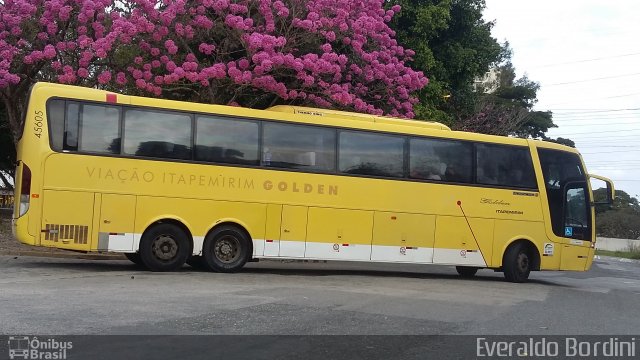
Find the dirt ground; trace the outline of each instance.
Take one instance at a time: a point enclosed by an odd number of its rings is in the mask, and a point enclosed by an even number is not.
[[[86,259],[119,259],[124,257],[119,254],[105,254],[91,253],[87,254],[63,250],[52,248],[31,246],[22,244],[18,240],[14,238],[11,229],[11,211],[7,209],[0,209],[0,255],[11,255],[57,257],[66,257]]]

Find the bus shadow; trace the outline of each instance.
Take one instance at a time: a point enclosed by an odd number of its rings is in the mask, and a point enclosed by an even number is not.
[[[20,266],[24,268],[35,269],[55,269],[66,270],[106,272],[115,271],[148,271],[143,267],[132,263],[126,260],[109,260],[59,259],[51,258],[56,261],[48,262],[39,257],[39,261],[27,262],[23,262]]]
[[[451,273],[419,271],[378,270],[374,269],[322,269],[288,268],[273,268],[261,267],[259,268],[249,268],[243,269],[241,273],[262,274],[267,274],[285,276],[310,276],[314,277],[345,276],[391,278],[402,278],[432,280],[472,281],[477,282],[506,282],[501,273],[497,273],[487,270],[481,270],[476,276],[469,278],[460,277],[452,268]],[[550,286],[569,287],[565,285],[546,280],[532,278],[526,283]]]
[[[168,276],[178,274],[200,273],[216,275],[235,276],[244,274],[259,275],[324,277],[360,277],[397,278],[433,280],[467,281],[493,283],[506,282],[500,273],[494,273],[487,270],[480,270],[476,276],[469,278],[462,278],[451,269],[451,273],[439,272],[429,272],[428,269],[422,270],[408,271],[388,269],[335,269],[336,265],[326,266],[329,268],[306,268],[300,265],[288,264],[292,267],[281,264],[274,266],[247,267],[235,274],[222,274],[185,265],[177,271],[169,272],[151,272],[144,267],[125,260],[75,260],[65,259],[66,261],[47,262],[42,260],[35,262],[23,262],[20,267],[35,269],[56,269],[83,272],[128,272],[132,275],[141,274],[159,276]],[[527,283],[549,286],[569,288],[570,286],[542,279],[531,278]],[[442,266],[441,270],[447,267]]]

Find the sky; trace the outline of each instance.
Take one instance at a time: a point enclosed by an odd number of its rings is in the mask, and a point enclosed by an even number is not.
[[[524,75],[540,84],[535,110],[553,112],[553,121],[559,127],[548,132],[549,137],[563,137],[572,139],[583,156],[589,173],[605,176],[614,180],[615,187],[636,197],[640,196],[640,1],[634,0],[599,1],[587,0],[486,0],[484,19],[495,22],[491,34],[501,42],[508,41],[513,51],[512,62],[519,77]],[[596,188],[603,184],[594,182]]]

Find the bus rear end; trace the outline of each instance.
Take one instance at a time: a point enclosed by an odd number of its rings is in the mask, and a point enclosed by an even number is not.
[[[12,219],[14,236],[22,243],[30,245],[50,247],[78,251],[93,251],[98,249],[98,235],[92,232],[95,206],[97,189],[91,187],[96,184],[79,181],[77,176],[69,175],[77,172],[79,164],[71,159],[83,161],[88,164],[94,164],[98,158],[81,154],[67,148],[74,142],[86,140],[88,144],[92,141],[78,137],[79,108],[75,99],[90,102],[94,108],[105,108],[125,97],[103,91],[89,90],[85,88],[45,83],[37,83],[31,89],[24,117],[24,130],[17,146],[17,163],[15,183],[15,203]],[[70,132],[65,125],[73,125],[75,118],[76,133]],[[68,109],[76,109],[75,114]]]
[[[39,197],[38,185],[36,181],[41,162],[45,155],[47,147],[44,101],[38,94],[39,85],[33,85],[24,116],[23,131],[17,147],[17,160],[16,164],[14,193],[15,197],[12,221],[12,233],[20,242],[30,245],[36,245],[37,238],[36,234],[38,221],[37,212],[34,208]]]

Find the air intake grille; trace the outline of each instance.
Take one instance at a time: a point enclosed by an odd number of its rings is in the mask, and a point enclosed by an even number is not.
[[[72,240],[76,244],[87,244],[88,232],[88,226],[78,225],[46,224],[45,236],[45,240],[57,242],[59,241]]]

